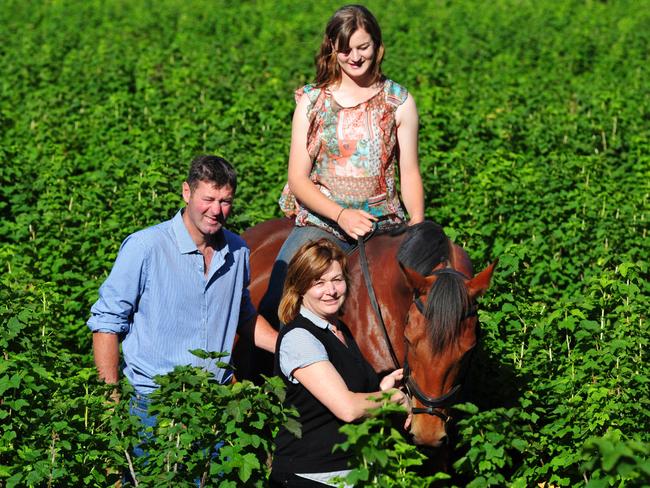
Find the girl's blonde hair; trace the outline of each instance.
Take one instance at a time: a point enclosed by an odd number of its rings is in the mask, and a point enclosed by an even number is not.
[[[366,7],[359,5],[347,5],[337,10],[328,22],[319,53],[315,57],[316,70],[315,87],[320,88],[339,82],[341,78],[341,73],[337,58],[335,47],[338,42],[338,51],[349,49],[349,42],[352,35],[359,29],[364,29],[371,37],[374,47],[374,57],[369,72],[371,76],[371,84],[380,81],[383,77],[381,70],[381,64],[384,54],[384,47],[381,34],[381,30],[377,21],[373,15]]]
[[[347,286],[348,282],[347,257],[338,245],[327,239],[322,238],[316,241],[311,241],[301,246],[289,263],[287,274],[284,285],[283,293],[279,307],[278,316],[281,322],[285,324],[289,323],[298,315],[302,301],[302,297],[336,260],[340,265]]]

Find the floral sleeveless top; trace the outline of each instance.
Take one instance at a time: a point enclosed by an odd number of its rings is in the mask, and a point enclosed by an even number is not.
[[[295,92],[296,103],[304,93],[310,100],[307,112],[309,123],[307,139],[307,150],[313,163],[310,178],[322,193],[345,208],[362,209],[379,218],[378,225],[379,229],[401,222],[406,218],[395,187],[395,164],[398,156],[397,133],[395,111],[407,98],[408,93],[406,89],[393,81],[386,79],[381,90],[369,99],[352,107],[340,107],[327,88],[320,89],[308,84]],[[291,192],[287,183],[278,204],[287,216],[295,216],[297,226],[315,225],[332,233],[341,239],[346,239],[345,234],[335,222],[305,208]]]

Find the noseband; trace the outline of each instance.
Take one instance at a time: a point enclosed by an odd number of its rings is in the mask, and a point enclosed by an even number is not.
[[[441,409],[447,408],[456,403],[461,386],[459,382],[447,393],[438,397],[430,397],[423,393],[413,378],[407,361],[405,358],[404,367],[404,381],[406,389],[410,397],[416,397],[426,408],[414,407],[411,408],[411,414],[426,414],[439,417],[445,424],[452,418],[444,413]]]

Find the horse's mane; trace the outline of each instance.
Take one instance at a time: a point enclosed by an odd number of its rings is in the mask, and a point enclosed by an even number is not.
[[[440,225],[431,221],[425,221],[406,228],[406,235],[400,246],[397,255],[397,259],[403,266],[413,270],[424,276],[430,275],[433,269],[439,264],[447,260],[450,255],[450,247],[449,240]]]
[[[429,291],[425,313],[430,337],[434,352],[440,352],[456,342],[460,336],[462,319],[468,312],[470,303],[465,284],[461,274],[448,268],[433,272],[433,269],[450,258],[451,244],[443,229],[439,224],[429,221],[425,221],[408,228],[404,239],[397,253],[397,259],[402,265],[415,271],[424,277],[436,273],[438,277]]]
[[[458,341],[461,331],[461,325],[464,317],[468,315],[471,305],[463,275],[450,268],[446,268],[433,273],[439,275],[429,291],[425,312],[427,327],[434,353],[441,352]]]

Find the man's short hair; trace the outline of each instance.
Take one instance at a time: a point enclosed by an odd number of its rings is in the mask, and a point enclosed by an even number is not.
[[[212,155],[200,155],[193,160],[190,166],[187,182],[192,192],[198,185],[199,181],[203,181],[212,183],[219,188],[230,186],[234,194],[236,192],[237,180],[236,172],[232,165],[225,159],[221,157]]]

